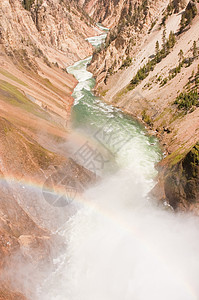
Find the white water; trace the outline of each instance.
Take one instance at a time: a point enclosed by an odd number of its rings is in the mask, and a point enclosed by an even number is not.
[[[199,251],[199,224],[198,219],[187,215],[178,215],[163,210],[151,203],[143,196],[148,188],[147,183],[140,175],[137,169],[132,166],[103,181],[103,182],[86,193],[87,200],[66,225],[65,229],[62,233],[65,237],[68,245],[66,254],[63,259],[60,270],[49,278],[44,289],[44,294],[38,299],[55,300],[122,300],[143,299],[158,300],[185,300],[198,299],[199,293],[198,277],[199,267],[198,255]]]
[[[99,128],[100,124],[105,118],[116,119],[122,135],[130,134],[130,140],[117,154],[115,159],[120,168],[116,174],[104,176],[103,180],[85,193],[84,199],[76,199],[78,211],[64,226],[60,234],[65,237],[67,245],[67,251],[60,259],[59,268],[53,273],[48,276],[42,286],[37,299],[42,300],[174,300],[194,300],[199,299],[199,285],[198,281],[199,273],[199,219],[189,214],[177,214],[159,207],[150,199],[146,195],[154,185],[155,163],[161,158],[156,141],[145,134],[144,130],[131,120],[122,115],[119,111],[100,103],[89,90],[93,79],[85,70],[85,61],[75,64],[72,70],[79,76],[80,83],[75,90],[76,105],[74,108],[77,127],[85,126],[89,120],[90,132],[87,125],[84,133],[92,132],[93,128]],[[86,117],[79,119],[82,114]]]

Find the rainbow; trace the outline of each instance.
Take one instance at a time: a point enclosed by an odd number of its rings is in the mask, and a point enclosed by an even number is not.
[[[142,235],[138,228],[130,226],[120,218],[114,214],[108,211],[99,205],[95,202],[85,198],[85,196],[78,193],[75,198],[70,200],[75,202],[80,207],[82,207],[90,209],[96,213],[106,218],[115,224],[121,229],[133,236],[139,244],[141,244],[144,249],[153,257],[154,257],[157,262],[164,266],[165,271],[169,272],[172,278],[174,278],[177,285],[183,287],[186,291],[188,295],[190,295],[193,300],[198,300],[196,293],[190,282],[184,279],[165,257],[161,253],[157,252],[153,245],[147,242]],[[44,186],[44,182],[34,179],[35,180],[29,179],[25,179],[17,175],[10,174],[5,176],[7,177],[0,176],[0,184],[5,183],[11,185],[14,183],[24,187],[25,188],[33,188],[38,190],[41,192]],[[58,188],[52,189],[54,190],[49,189],[49,193],[51,192],[59,197],[64,195],[67,197],[66,193],[64,188]]]
[[[8,174],[7,173],[5,177],[1,175],[0,176],[0,187],[2,183],[3,184],[8,184],[11,189],[12,189],[13,184],[14,184],[28,190],[29,189],[33,189],[39,192],[44,194],[44,193],[53,195],[53,196],[58,198],[65,197],[69,202],[76,201],[77,198],[80,199],[80,194],[76,191],[75,190],[75,194],[72,195],[71,199],[69,199],[69,195],[66,191],[65,187],[60,185],[54,186],[53,187],[48,184],[46,184],[46,179],[44,179],[44,181],[34,178],[24,178],[18,175]],[[51,205],[53,206],[53,202]]]

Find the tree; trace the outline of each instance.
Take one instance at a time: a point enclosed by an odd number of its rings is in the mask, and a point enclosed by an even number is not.
[[[180,25],[180,34],[186,26],[191,23],[192,19],[197,15],[197,10],[196,3],[193,1],[189,1],[189,2],[186,8],[184,13],[182,15]]]
[[[175,35],[173,31],[170,31],[168,42],[170,48],[173,48],[176,42],[176,40]]]
[[[183,13],[181,18],[180,25],[180,34],[182,32],[186,25],[186,23],[185,14]]]
[[[197,87],[199,84],[199,65],[198,65],[196,74],[195,75],[195,83]]]
[[[162,46],[165,54],[166,52],[166,27],[164,27],[162,35]]]
[[[160,48],[159,43],[160,42],[156,41],[155,49],[156,57],[156,61],[159,62],[160,56]]]
[[[159,53],[160,49],[159,42],[157,40],[156,43],[155,49],[156,55]]]
[[[25,9],[30,11],[31,7],[34,2],[34,0],[24,0],[22,1],[22,5],[23,5]]]
[[[182,49],[181,49],[178,54],[179,58],[179,63],[183,63],[182,62],[184,58],[184,54]]]
[[[197,58],[196,57],[198,53],[196,43],[196,41],[194,41],[193,44],[193,58]]]

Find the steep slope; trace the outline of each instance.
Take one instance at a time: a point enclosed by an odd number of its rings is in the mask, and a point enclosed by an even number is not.
[[[60,3],[60,1],[9,1],[3,0],[0,4],[0,49],[1,53],[0,60],[0,111],[2,115],[25,131],[38,141],[39,138],[38,131],[41,127],[45,133],[43,140],[47,142],[47,136],[63,139],[70,117],[70,109],[73,100],[71,96],[73,89],[77,82],[72,76],[67,74],[65,70],[66,66],[72,63],[91,54],[92,48],[85,38],[98,32],[89,25],[89,18],[82,13],[76,3],[65,0]],[[49,145],[53,143],[47,143],[43,146]],[[27,120],[31,120],[30,121],[27,127]]]
[[[189,153],[194,150],[199,139],[198,78],[199,75],[198,70],[199,58],[198,54],[199,44],[198,45],[199,38],[198,31],[199,17],[197,11],[199,11],[199,5],[191,0],[186,7],[186,11],[182,10],[178,13],[174,9],[170,10],[168,6],[161,10],[158,19],[152,29],[148,23],[148,34],[145,30],[144,40],[142,33],[138,39],[141,42],[135,45],[134,52],[129,52],[129,60],[122,63],[122,57],[117,55],[130,45],[128,41],[121,45],[121,50],[118,51],[114,41],[105,49],[96,54],[90,67],[90,69],[95,71],[98,91],[104,96],[104,99],[143,121],[149,127],[153,129],[153,133],[159,136],[168,156],[163,161],[160,166],[161,170],[161,185],[163,182],[163,194],[160,196],[171,204],[176,208],[181,207],[195,209],[198,213],[198,193],[193,200],[191,204],[187,192],[182,192],[190,178],[186,174],[187,170],[180,167],[183,163],[183,159],[188,156],[190,165],[195,164],[190,159]],[[198,175],[192,179],[194,192],[198,190]],[[176,185],[175,194],[170,195],[169,190],[172,184]],[[110,61],[109,56],[113,62],[113,57],[116,57],[116,63],[113,68],[109,66]],[[169,176],[173,178],[178,177],[179,179],[175,181],[170,180],[170,186],[166,178]],[[183,169],[183,176],[172,175],[172,172],[176,173]],[[107,62],[102,66],[104,60]],[[183,8],[179,5],[179,9]],[[121,35],[125,34],[125,30]],[[165,23],[165,26],[160,24]]]
[[[65,144],[70,127],[70,114],[73,103],[72,92],[77,83],[76,79],[67,73],[65,67],[80,59],[89,56],[92,52],[92,48],[85,38],[99,33],[91,24],[91,19],[80,9],[75,1],[60,1],[56,0],[44,1],[1,0],[0,5],[0,299],[23,299],[30,298],[33,294],[32,287],[45,276],[46,268],[54,268],[53,259],[60,255],[54,246],[60,244],[59,251],[65,248],[60,237],[51,233],[64,223],[68,215],[68,207],[60,208],[47,201],[42,192],[44,185],[48,178],[53,178],[52,186],[48,187],[52,189],[65,178],[64,187],[71,186],[70,178],[74,179],[79,192],[87,183],[89,177],[92,181],[91,174],[68,158]],[[23,295],[25,286],[26,295]]]
[[[81,192],[87,185],[91,183],[93,178],[91,173],[80,166],[73,161],[50,151],[44,148],[23,131],[4,118],[0,117],[0,299],[4,299],[6,294],[7,299],[13,299],[14,295],[20,299],[25,299],[24,294],[28,299],[33,297],[34,292],[34,286],[46,277],[46,270],[57,268],[52,259],[57,258],[65,248],[65,246],[60,236],[51,233],[54,232],[67,221],[70,208],[67,204],[60,205],[56,205],[56,201],[63,200],[64,194],[67,198],[67,188],[71,188],[71,184],[75,184],[74,188],[76,192]],[[60,183],[64,186],[63,194],[62,198],[57,192],[54,197],[52,202],[45,196],[44,191],[50,189],[51,193],[55,192],[60,190]]]
[[[106,27],[111,27],[115,26],[118,22],[120,18],[121,12],[125,4],[124,0],[77,0],[77,1],[82,8],[97,22],[103,23]]]
[[[31,179],[31,175],[43,176],[42,169],[44,169],[51,163],[57,163],[61,160],[56,158],[56,156],[43,149],[37,144],[26,136],[19,130],[4,118],[0,118],[0,139],[1,143],[0,152],[0,184],[1,188],[0,199],[0,255],[1,259],[0,270],[1,275],[0,296],[1,299],[13,299],[14,296],[17,299],[24,299],[23,295],[17,294],[17,290],[22,290],[17,283],[17,276],[14,281],[9,271],[17,269],[16,261],[20,262],[21,268],[26,261],[28,261],[30,265],[35,263],[36,269],[43,260],[44,263],[45,248],[50,241],[50,232],[41,228],[36,224],[28,213],[19,205],[18,200],[14,192],[13,187],[14,181],[11,185],[7,178],[12,174],[13,178],[18,174],[22,181],[22,178],[27,176]],[[37,260],[34,260],[32,254],[34,250],[37,254],[41,253]],[[29,237],[29,244],[26,245],[22,240]],[[18,256],[18,260],[12,261],[12,258],[16,255]],[[16,291],[12,293],[11,291]]]
[[[159,0],[155,1],[144,1],[146,0],[138,1],[132,0],[123,3],[123,5],[118,22],[114,28],[112,28],[107,38],[105,48],[103,48],[94,54],[90,69],[95,75],[97,80],[97,84],[100,85],[104,83],[106,84],[109,76],[121,69],[125,68],[131,65],[132,61],[139,52],[140,59],[138,65],[149,57],[140,55],[145,47],[146,42],[149,42],[149,36],[151,40],[153,37],[152,31],[157,30],[157,25],[155,29],[154,27],[156,23],[160,23],[163,17],[163,12],[166,8],[169,2],[170,1],[163,1]],[[177,25],[173,24],[174,28]]]
[[[62,66],[72,64],[73,62],[85,57],[91,53],[91,47],[85,39],[87,36],[96,34],[96,31],[92,30],[88,23],[89,22],[73,3],[66,0],[61,2],[57,0],[55,1],[41,1],[37,3],[33,1],[29,11],[23,8],[20,0],[12,1],[3,0],[0,4],[0,41],[4,46],[7,54],[11,55],[15,54],[14,51],[19,51],[22,49],[32,53],[35,57],[44,55],[46,57],[51,61],[60,63]]]
[[[26,66],[29,61],[21,58],[21,57],[13,62],[13,58],[9,58],[2,50],[2,54],[0,57],[0,116],[4,117],[22,129],[38,141],[43,139],[46,148],[50,144],[48,140],[51,139],[52,141],[60,138],[60,140],[65,137],[70,118],[70,110],[73,100],[71,96],[72,91],[76,84],[76,80],[65,72],[53,65],[50,67],[45,64],[41,59],[37,59],[37,66],[35,72],[30,70],[29,71],[30,65]],[[31,56],[27,56],[31,60]]]

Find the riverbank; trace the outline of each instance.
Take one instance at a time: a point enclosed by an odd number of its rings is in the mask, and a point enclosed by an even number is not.
[[[164,157],[156,166],[159,174],[157,178],[157,185],[150,194],[162,203],[167,203],[172,206],[175,210],[191,211],[198,215],[199,213],[198,194],[199,182],[198,178],[199,172],[198,148],[199,134],[198,130],[199,126],[199,110],[197,107],[191,114],[187,114],[182,111],[178,111],[172,102],[170,108],[168,105],[167,92],[168,87],[164,87],[155,101],[154,94],[140,94],[139,88],[134,91],[119,96],[119,103],[116,96],[115,101],[108,101],[107,98],[103,97],[100,91],[96,90],[96,95],[100,95],[104,102],[120,109],[126,114],[142,123],[145,127],[148,133],[158,138]],[[197,63],[196,61],[192,69],[189,70],[189,76],[193,70],[197,68]],[[174,82],[173,90],[177,91],[178,87]],[[162,96],[161,105],[158,104]]]

